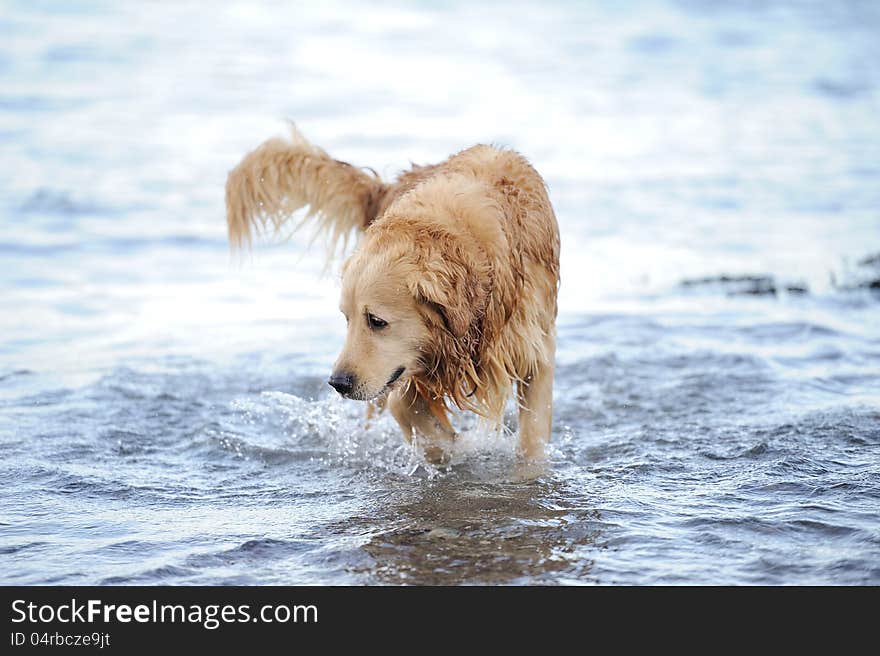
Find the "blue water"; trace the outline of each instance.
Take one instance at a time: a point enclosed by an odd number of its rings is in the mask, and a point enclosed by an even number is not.
[[[0,582],[15,584],[705,583],[726,584],[880,584],[880,294],[874,289],[880,273],[880,143],[880,5],[872,2],[798,3],[631,2],[623,3],[430,3],[375,6],[343,2],[297,9],[292,3],[40,3],[5,2],[0,18]],[[526,153],[549,183],[564,242],[551,467],[536,482],[517,481],[513,434],[488,437],[466,419],[452,469],[436,470],[405,446],[389,417],[365,430],[361,405],[336,398],[324,382],[343,338],[336,274],[322,275],[324,249],[301,234],[287,243],[263,243],[245,258],[230,257],[225,238],[223,187],[226,173],[248,149],[283,130],[286,116],[335,156],[390,176],[413,161],[429,163],[476,142],[504,143]]]

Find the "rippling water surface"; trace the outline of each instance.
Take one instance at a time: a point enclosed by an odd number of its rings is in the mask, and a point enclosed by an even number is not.
[[[394,583],[880,583],[880,296],[880,86],[880,12],[876,3],[687,3],[555,4],[426,3],[407,6],[331,3],[305,10],[278,4],[8,3],[0,18],[0,488],[0,579],[6,583],[325,584]],[[335,398],[324,382],[343,336],[336,275],[321,276],[323,250],[303,238],[258,247],[240,262],[227,252],[223,210],[224,175],[245,151],[282,129],[285,116],[335,156],[392,175],[410,161],[433,162],[477,141],[507,144],[527,154],[547,179],[562,229],[563,255],[552,465],[536,482],[517,482],[513,435],[487,436],[465,419],[454,468],[435,470],[404,446],[389,417],[365,429],[362,406]]]

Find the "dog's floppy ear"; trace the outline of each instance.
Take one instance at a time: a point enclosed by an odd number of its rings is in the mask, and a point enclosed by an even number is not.
[[[428,305],[441,316],[446,327],[455,337],[461,337],[465,335],[485,309],[487,291],[479,282],[471,266],[436,249],[419,259],[418,272],[411,284],[413,293],[417,300]]]

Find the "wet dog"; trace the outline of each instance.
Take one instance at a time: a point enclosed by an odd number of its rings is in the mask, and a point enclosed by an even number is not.
[[[376,174],[337,160],[304,139],[294,127],[291,139],[270,139],[248,155],[230,172],[226,187],[227,223],[232,246],[249,244],[253,234],[266,226],[280,231],[296,210],[307,207],[306,220],[313,219],[318,230],[328,233],[332,244],[347,240],[352,233],[362,233],[354,254],[343,264],[340,308],[348,323],[346,341],[328,382],[343,396],[390,410],[408,441],[416,440],[430,461],[445,461],[456,435],[447,413],[452,407],[473,412],[498,425],[515,385],[519,411],[519,452],[528,459],[541,460],[550,437],[560,248],[558,226],[543,180],[526,159],[514,151],[486,145],[473,146],[436,165],[414,166],[386,184]]]

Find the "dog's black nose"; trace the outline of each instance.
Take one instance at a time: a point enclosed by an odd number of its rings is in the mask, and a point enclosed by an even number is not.
[[[334,388],[339,393],[344,396],[350,393],[353,388],[353,377],[348,374],[334,374],[328,379],[328,384]]]

